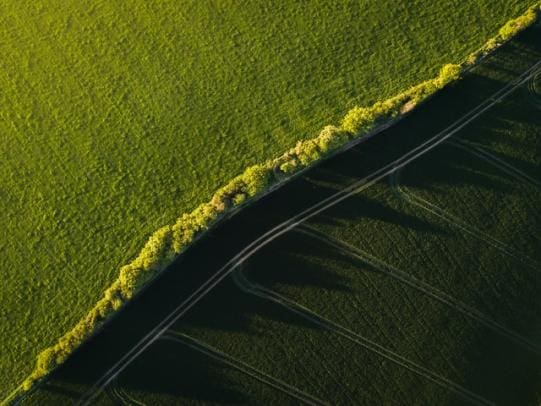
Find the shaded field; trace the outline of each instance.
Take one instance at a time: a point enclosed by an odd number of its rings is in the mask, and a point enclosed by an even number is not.
[[[391,176],[336,205],[261,249],[213,290],[129,365],[97,399],[96,404],[140,402],[151,404],[244,403],[315,404],[388,403],[411,404],[537,404],[541,400],[539,391],[541,326],[538,294],[541,283],[537,208],[541,202],[539,150],[541,123],[530,82],[443,144]],[[305,176],[224,224],[179,262],[177,267],[195,271],[174,277],[175,266],[105,330],[25,400],[29,404],[78,399],[140,337],[198,284],[197,274],[211,273],[262,230],[340,189],[397,157],[448,125],[540,58],[539,28],[534,28],[508,45],[453,88],[448,89],[402,123],[373,140],[309,171]],[[218,248],[209,259],[209,246]]]
[[[89,4],[74,1],[33,3],[30,8],[12,0],[0,4],[1,104],[0,135],[0,225],[4,231],[0,246],[3,288],[0,294],[0,338],[4,350],[0,362],[0,393],[10,392],[32,368],[36,354],[73,326],[97,300],[123,264],[135,255],[150,233],[205,200],[219,186],[248,166],[284,151],[300,139],[311,137],[325,124],[333,122],[355,104],[365,104],[393,94],[431,76],[443,63],[459,60],[484,42],[504,21],[524,11],[530,2],[521,0],[456,2],[448,0],[427,6],[424,2],[378,3],[351,1],[332,2],[256,1],[241,6],[231,1],[142,2],[100,1]]]

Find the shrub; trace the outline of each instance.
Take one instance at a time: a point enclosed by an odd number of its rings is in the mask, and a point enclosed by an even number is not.
[[[462,66],[455,64],[445,64],[441,69],[437,79],[439,87],[443,87],[449,83],[458,80],[462,71]]]
[[[252,197],[266,189],[270,183],[272,179],[273,174],[272,170],[272,166],[267,164],[268,165],[255,165],[248,168],[241,176],[245,182],[247,195],[250,197]]]
[[[340,128],[333,126],[329,125],[324,128],[317,137],[315,141],[321,152],[325,154],[332,152],[343,145],[349,140],[348,133]]]
[[[288,174],[292,173],[298,170],[300,166],[300,163],[296,157],[292,157],[281,164],[280,164],[279,168],[283,173]]]
[[[515,19],[508,21],[499,31],[499,35],[503,41],[507,40],[515,35],[536,21],[540,9],[540,5],[536,5],[529,8],[526,13]]]
[[[359,107],[357,106],[348,111],[348,112],[341,122],[341,129],[351,134],[357,134],[361,132],[369,131],[372,127],[374,120],[370,108],[366,107]]]
[[[45,375],[55,367],[57,366],[56,351],[52,348],[48,348],[40,353],[37,358],[36,368],[34,372],[34,376],[40,377]]]

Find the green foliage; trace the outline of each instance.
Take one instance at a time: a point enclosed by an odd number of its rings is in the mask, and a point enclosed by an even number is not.
[[[440,86],[442,87],[446,85],[451,82],[458,80],[462,71],[462,66],[455,64],[447,64],[442,67],[439,73],[438,80]]]
[[[465,66],[470,66],[478,62],[483,57],[514,36],[529,26],[533,24],[538,20],[541,13],[541,2],[538,2],[529,8],[520,16],[514,19],[508,21],[505,25],[501,27],[498,33],[495,37],[491,38],[482,46],[477,50],[471,53],[465,60]]]
[[[274,173],[292,174],[316,162],[337,150],[354,137],[361,136],[398,117],[429,97],[444,86],[458,78],[462,70],[460,65],[445,65],[436,78],[421,83],[392,98],[381,100],[368,107],[354,107],[346,114],[339,127],[326,126],[316,138],[297,141],[296,145],[278,158],[268,161],[264,164],[251,166],[216,192],[210,201],[177,218],[172,225],[163,227],[151,235],[141,251],[134,260],[122,267],[116,280],[112,282],[101,298],[81,320],[52,346],[40,353],[34,370],[24,384],[25,389],[30,387],[32,382],[42,377],[59,364],[76,348],[95,331],[98,326],[135,294],[140,287],[170,263],[176,255],[182,252],[203,232],[213,225],[229,210],[247,202],[264,192],[276,181]],[[516,32],[532,21],[530,10],[527,16],[512,24],[499,35],[503,38],[510,30]],[[143,153],[141,159],[126,163],[140,165],[146,174],[161,166],[149,166]],[[488,42],[484,49],[496,47],[502,38]],[[153,190],[148,189],[141,201],[151,200]],[[62,222],[60,215],[53,213],[55,227]],[[140,127],[145,128],[152,125],[152,119],[148,118]],[[94,172],[106,171],[108,163],[104,163]],[[203,155],[201,168],[212,159]],[[236,170],[240,165],[230,164],[227,171]],[[147,213],[155,211],[155,207],[149,204],[149,208],[142,212]],[[168,177],[156,169],[159,179]],[[137,173],[138,168],[132,167],[127,173]],[[230,149],[237,151],[238,140]],[[198,177],[190,179],[191,184],[197,183]],[[145,181],[140,184],[150,186],[152,182]],[[306,101],[316,98],[307,95]],[[118,151],[122,149],[116,146],[111,150]],[[256,132],[265,132],[259,126]],[[328,116],[328,110],[324,107],[323,112]],[[334,42],[331,50],[336,52]],[[201,157],[201,151],[197,151],[197,156]],[[272,144],[271,149],[280,147]],[[105,147],[104,154],[110,149]],[[96,239],[101,236],[96,232]],[[71,172],[62,168],[67,174]]]
[[[371,109],[368,107],[357,107],[357,106],[350,110],[349,110],[347,114],[342,121],[341,128],[348,132],[352,134],[357,134],[361,132],[366,132],[370,130],[373,126],[374,122],[374,116]]]
[[[287,157],[284,162],[279,165],[279,170],[285,174],[291,174],[297,171],[301,166],[300,162],[296,157],[296,155],[291,154],[291,156]]]
[[[332,152],[341,147],[350,139],[347,132],[337,127],[329,125],[323,129],[315,140],[320,150],[325,154]]]
[[[245,183],[246,187],[246,192],[248,197],[252,197],[263,191],[267,189],[270,184],[272,177],[272,168],[267,165],[255,165],[250,167],[243,173],[242,177]]]
[[[515,19],[508,21],[499,31],[499,35],[502,40],[507,40],[515,35],[535,22],[539,15],[540,11],[541,5],[537,5],[529,8],[526,13]]]
[[[448,84],[458,79],[462,70],[461,65],[451,64],[445,64],[440,71],[438,77],[424,82],[392,98],[383,101],[379,101],[369,107],[355,107],[348,112],[341,123],[341,128],[345,131],[351,134],[356,135],[367,133],[374,129],[378,124],[383,123],[387,120],[395,118],[402,112],[405,104],[416,105],[423,101]]]

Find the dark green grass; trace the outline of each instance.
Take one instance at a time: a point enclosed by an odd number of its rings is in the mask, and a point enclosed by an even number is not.
[[[318,398],[337,404],[349,404],[357,401],[370,403],[383,400],[398,402],[402,399],[415,397],[415,390],[423,383],[414,374],[395,368],[383,359],[347,340],[324,330],[278,306],[239,291],[235,285],[229,282],[220,287],[213,299],[205,300],[198,309],[179,326],[173,329],[197,338],[229,355]],[[146,396],[139,397],[153,403],[164,403],[163,394],[154,392],[142,382],[142,369],[133,371],[131,366],[118,380],[118,385],[129,390],[132,385],[140,392],[147,392]],[[240,376],[246,394],[255,393],[255,402],[275,403],[284,395],[281,391],[275,391],[268,397],[249,376]],[[227,371],[221,370],[202,360],[206,368],[220,374],[218,382],[228,382],[231,378]],[[395,383],[385,388],[374,387],[373,382],[381,379]],[[217,315],[214,302],[218,297],[224,301],[221,310]],[[444,395],[435,386],[436,400]],[[182,393],[190,392],[181,385],[175,388]],[[191,396],[193,402],[197,402],[200,398]],[[227,403],[227,399],[220,399],[220,403]],[[430,403],[430,398],[422,398],[426,402]],[[209,325],[205,320],[213,320]]]
[[[16,1],[4,1],[0,7],[1,60],[0,189],[1,264],[3,275],[0,308],[2,356],[0,360],[0,393],[14,389],[32,367],[36,354],[73,326],[100,296],[122,265],[135,255],[149,233],[205,200],[219,186],[247,166],[280,153],[300,139],[313,136],[324,124],[333,123],[356,103],[365,104],[393,94],[433,75],[443,63],[457,61],[479,46],[509,18],[521,13],[531,2],[525,0],[456,2],[448,0],[435,3],[342,1],[336,2],[254,1],[243,5],[233,1],[90,2],[36,2],[25,6]]]

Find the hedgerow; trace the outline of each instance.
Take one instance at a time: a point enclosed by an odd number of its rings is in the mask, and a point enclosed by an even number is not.
[[[537,5],[529,8],[526,13],[515,19],[508,21],[499,31],[499,35],[502,40],[507,40],[535,22],[540,12],[541,6]]]
[[[541,2],[540,2],[530,7],[523,15],[508,21],[505,25],[501,27],[497,35],[486,42],[481,48],[469,55],[464,64],[471,65],[477,63],[479,59],[491,52],[499,46],[526,28],[533,24],[539,19],[541,12]]]
[[[190,213],[184,213],[170,226],[163,227],[152,234],[143,248],[135,259],[121,268],[118,277],[109,287],[98,302],[76,326],[59,339],[54,345],[44,350],[38,355],[35,368],[21,386],[25,391],[59,365],[109,317],[137,292],[140,287],[165,268],[199,236],[215,224],[223,215],[261,195],[271,186],[283,181],[283,175],[291,175],[313,164],[337,151],[350,141],[374,131],[381,125],[401,117],[444,87],[458,79],[465,69],[476,63],[485,55],[536,21],[541,13],[541,2],[527,10],[523,15],[506,23],[499,31],[497,36],[487,41],[483,47],[468,56],[462,64],[448,64],[443,66],[436,77],[421,83],[387,100],[379,101],[368,107],[353,107],[343,118],[339,127],[328,125],[314,138],[298,142],[295,146],[277,158],[267,162],[247,168],[244,172],[216,191],[211,200],[202,204]]]

